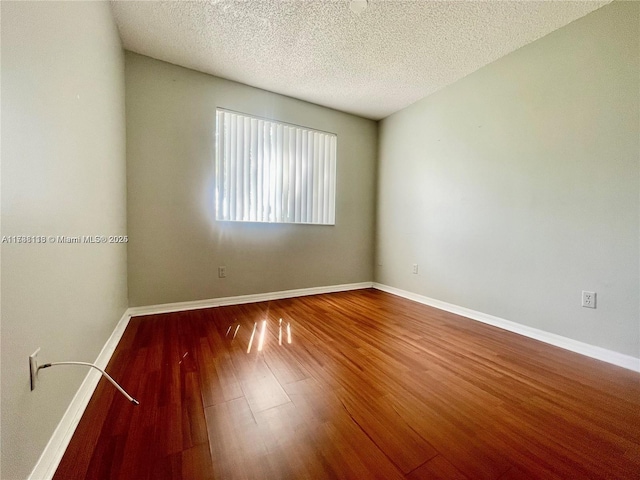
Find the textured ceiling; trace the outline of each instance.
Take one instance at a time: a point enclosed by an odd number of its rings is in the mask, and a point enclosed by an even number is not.
[[[112,1],[113,11],[125,49],[178,65],[372,119],[381,119],[497,59],[610,2],[606,1],[428,1],[370,0],[368,8],[358,16],[351,11],[347,0],[214,0],[208,1]]]

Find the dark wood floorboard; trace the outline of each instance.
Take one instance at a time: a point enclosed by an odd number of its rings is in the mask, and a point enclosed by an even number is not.
[[[375,290],[358,291],[132,318],[106,370],[141,402],[137,408],[126,401],[108,382],[101,381],[56,472],[55,480],[94,479],[152,480],[265,479],[573,479],[640,479],[640,374],[625,370],[486,325]]]

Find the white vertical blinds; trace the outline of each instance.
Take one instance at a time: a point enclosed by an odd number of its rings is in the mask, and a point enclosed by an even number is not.
[[[216,219],[224,221],[298,223],[334,225],[335,221],[336,154],[337,136],[333,134],[267,120],[225,110],[218,109],[216,127]]]

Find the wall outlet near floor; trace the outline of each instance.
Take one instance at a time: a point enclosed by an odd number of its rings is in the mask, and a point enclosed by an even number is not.
[[[591,308],[595,309],[596,307],[596,292],[584,291],[582,291],[582,307]]]
[[[418,264],[413,264],[412,271],[413,274],[418,274]]]
[[[39,365],[38,360],[38,355],[40,350],[39,346],[29,357],[30,382],[30,387],[32,391],[35,389],[36,385],[38,369]]]
[[[226,278],[226,267],[224,266],[219,266],[218,269],[218,277],[221,278]]]

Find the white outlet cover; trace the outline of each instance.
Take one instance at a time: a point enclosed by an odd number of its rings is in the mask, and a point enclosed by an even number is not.
[[[596,308],[596,304],[597,296],[596,292],[586,291],[582,291],[582,306],[586,308],[591,308],[595,309]]]
[[[36,386],[37,376],[39,366],[37,357],[40,350],[40,347],[36,351],[29,356],[30,381],[31,390],[34,390]]]

